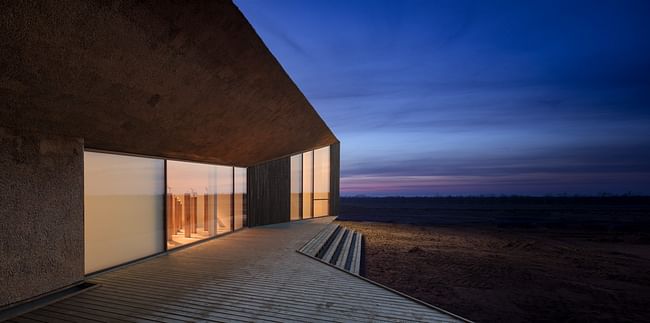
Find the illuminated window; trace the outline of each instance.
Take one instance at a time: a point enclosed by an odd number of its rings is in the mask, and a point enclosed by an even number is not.
[[[185,244],[211,237],[216,235],[217,193],[217,166],[197,163],[174,161],[167,161],[167,238],[168,248],[173,248]]]
[[[303,181],[302,192],[303,200],[302,198],[303,203],[302,218],[304,219],[313,217],[312,213],[313,201],[313,151],[302,153],[303,161],[302,165],[303,173],[302,177]]]
[[[246,206],[247,172],[246,168],[235,167],[234,170],[235,181],[234,184],[234,218],[235,230],[239,229],[243,227],[246,220]]]
[[[224,166],[141,157],[84,151],[84,215],[85,273],[91,273],[164,251],[166,246],[170,249],[242,228],[246,225],[246,212],[247,172],[246,168]]]
[[[291,199],[290,203],[291,207],[291,212],[290,219],[294,220],[325,216],[329,215],[330,175],[330,146],[296,155],[290,157],[291,172]]]
[[[232,203],[233,191],[233,167],[220,166],[216,166],[217,170],[217,233],[219,234],[229,232],[233,230],[234,222]]]
[[[164,250],[163,235],[164,160],[93,152],[84,152],[84,233],[85,273],[91,273],[127,262],[155,254]]]
[[[302,154],[298,154],[300,155],[295,155],[290,158],[291,168],[291,199],[290,204],[291,202],[290,220],[301,220],[301,204],[302,182]]]
[[[325,147],[320,149],[314,150],[314,164],[313,168],[314,176],[313,183],[314,191],[313,195],[314,201],[314,217],[327,216],[329,212],[330,175],[330,147]]]

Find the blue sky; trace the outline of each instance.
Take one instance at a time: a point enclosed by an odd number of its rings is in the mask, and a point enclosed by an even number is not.
[[[650,193],[650,1],[330,1],[236,0],[237,5],[284,68],[342,142],[342,194],[397,195],[545,194]]]

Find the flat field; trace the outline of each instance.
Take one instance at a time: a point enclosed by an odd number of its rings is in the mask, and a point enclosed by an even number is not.
[[[364,232],[365,240],[364,276],[390,287],[478,322],[650,322],[650,199],[641,197],[574,198],[570,197],[536,198],[508,197],[504,198],[343,198],[338,223]]]

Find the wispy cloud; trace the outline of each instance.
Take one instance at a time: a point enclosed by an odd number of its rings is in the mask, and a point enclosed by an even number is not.
[[[347,192],[444,193],[446,187],[449,192],[548,192],[572,190],[578,192],[642,190],[650,194],[649,166],[650,108],[650,25],[646,12],[650,12],[650,1],[531,2],[511,1],[484,2],[466,1],[265,1],[243,0],[237,2],[272,51],[342,141],[342,188]]]

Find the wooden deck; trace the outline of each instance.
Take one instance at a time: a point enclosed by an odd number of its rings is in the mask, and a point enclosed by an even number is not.
[[[216,321],[321,322],[325,321],[390,322],[400,321],[457,322],[456,318],[310,258],[295,251],[312,238],[330,222],[332,217],[260,227],[248,229],[183,250],[149,260],[94,277],[89,280],[102,286],[39,309],[12,320],[14,322],[124,322],[161,322]]]

